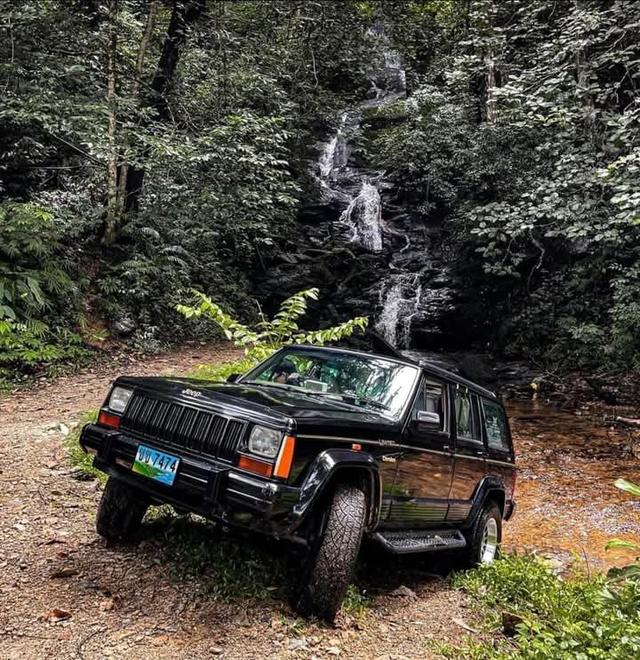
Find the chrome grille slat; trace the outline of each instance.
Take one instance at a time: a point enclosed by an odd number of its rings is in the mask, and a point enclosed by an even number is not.
[[[161,399],[139,392],[134,394],[122,418],[121,428],[147,437],[151,440],[157,439],[174,446],[186,448],[199,453],[215,457],[225,461],[232,461],[246,427],[245,421],[233,420],[221,415]]]

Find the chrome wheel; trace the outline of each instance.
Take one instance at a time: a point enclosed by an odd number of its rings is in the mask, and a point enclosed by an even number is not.
[[[498,536],[498,525],[496,520],[492,516],[486,520],[483,532],[480,546],[479,561],[480,564],[490,564],[495,560],[499,543]]]

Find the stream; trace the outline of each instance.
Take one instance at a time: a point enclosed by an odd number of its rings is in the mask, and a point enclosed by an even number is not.
[[[619,410],[580,411],[570,412],[554,408],[535,401],[512,401],[507,404],[517,454],[518,474],[516,488],[517,509],[514,518],[504,525],[505,549],[521,551],[532,550],[549,556],[563,565],[571,563],[573,556],[595,570],[627,564],[635,558],[635,552],[628,550],[605,550],[606,542],[614,537],[640,543],[640,501],[614,487],[614,481],[621,477],[640,484],[640,461],[633,455],[632,446],[640,440],[640,431],[618,429],[604,424],[603,420],[616,414],[625,415]]]

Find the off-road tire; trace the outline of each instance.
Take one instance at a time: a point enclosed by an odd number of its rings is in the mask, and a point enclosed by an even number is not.
[[[96,518],[96,527],[98,534],[111,541],[123,541],[131,539],[139,528],[149,503],[147,499],[143,493],[119,479],[109,476],[100,502]]]
[[[329,622],[333,622],[348,588],[358,556],[366,521],[366,496],[362,490],[354,486],[338,485],[334,491],[328,512],[324,519],[324,523],[316,542],[304,561],[301,579],[294,603],[295,608],[303,617],[315,616]]]
[[[468,545],[464,548],[462,556],[462,563],[464,568],[470,568],[478,566],[483,563],[481,556],[481,550],[483,543],[483,536],[487,523],[490,518],[494,518],[497,529],[497,537],[498,547],[494,559],[499,556],[499,548],[502,538],[502,517],[500,509],[494,501],[489,500],[477,513],[470,527],[464,534]]]

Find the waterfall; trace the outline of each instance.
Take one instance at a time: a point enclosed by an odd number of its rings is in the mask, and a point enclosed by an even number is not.
[[[348,226],[351,230],[351,240],[358,243],[372,252],[378,252],[382,250],[383,244],[382,228],[383,228],[381,201],[378,189],[366,180],[362,185],[359,193],[342,213],[339,222]]]
[[[391,345],[407,348],[410,344],[411,334],[411,324],[415,316],[419,313],[422,296],[421,273],[394,274],[387,280],[386,285],[380,292],[380,302],[382,306],[382,310],[375,325],[375,327]]]
[[[322,193],[322,202],[333,209],[342,209],[334,225],[338,227],[338,236],[343,240],[355,243],[371,253],[383,253],[386,240],[390,249],[401,235],[391,227],[387,227],[384,221],[380,189],[384,190],[384,172],[368,170],[350,161],[351,144],[359,137],[364,113],[388,105],[406,97],[406,79],[400,56],[390,48],[382,23],[377,22],[369,29],[369,35],[377,44],[377,55],[373,60],[368,73],[371,83],[368,98],[353,108],[341,113],[336,131],[327,141],[321,144],[315,171]],[[423,272],[403,272],[411,244],[408,236],[402,235],[405,240],[404,246],[389,252],[387,260],[389,272],[383,279],[372,283],[371,289],[377,297],[380,311],[375,327],[391,344],[406,347],[410,345],[412,321],[423,311],[422,279]]]
[[[319,169],[321,177],[325,178],[329,177],[334,167],[334,162],[335,152],[338,141],[338,135],[336,134],[326,145],[319,160]]]
[[[340,118],[339,126],[336,133],[324,146],[318,162],[318,167],[321,179],[328,179],[335,170],[346,166],[348,158],[348,151],[344,133],[349,113],[343,112]]]

